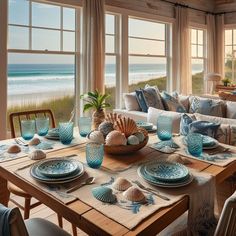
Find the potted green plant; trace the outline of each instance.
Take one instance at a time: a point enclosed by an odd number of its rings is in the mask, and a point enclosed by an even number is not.
[[[228,84],[230,84],[231,82],[232,81],[228,78],[224,78],[222,81],[225,87],[226,86],[227,88]]]
[[[99,124],[103,122],[105,118],[105,114],[104,109],[112,106],[110,104],[106,102],[106,99],[110,97],[110,95],[108,94],[102,94],[95,90],[95,92],[89,92],[80,96],[81,99],[85,102],[83,110],[84,112],[90,110],[94,110],[92,117],[93,121],[93,125],[95,129],[98,128]]]

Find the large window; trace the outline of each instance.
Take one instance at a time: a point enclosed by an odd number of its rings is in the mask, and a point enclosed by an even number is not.
[[[153,85],[157,85],[160,90],[165,90],[167,86],[167,58],[169,54],[168,50],[167,39],[166,35],[169,28],[167,24],[157,22],[144,19],[140,19],[129,17],[128,21],[129,57],[129,91],[133,91],[138,88],[142,88],[147,84]]]
[[[230,79],[231,81],[235,83],[236,81],[236,60],[235,62],[236,56],[236,30],[234,29],[229,29],[225,30],[225,77]]]
[[[76,14],[79,16],[79,9],[24,0],[19,0],[15,1],[9,1],[9,33],[8,50],[9,54],[8,69],[8,112],[40,108],[51,108],[55,114],[56,121],[68,120],[71,112],[74,106],[75,84],[75,58],[78,53],[78,47],[76,47],[76,34],[78,35],[77,29]]]
[[[203,94],[204,92],[204,72],[206,57],[206,49],[205,51],[206,45],[205,34],[205,30],[199,29],[191,29],[191,42],[192,70],[192,90],[193,94]]]

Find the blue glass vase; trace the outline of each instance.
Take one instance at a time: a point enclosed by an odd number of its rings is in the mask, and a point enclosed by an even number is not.
[[[23,138],[23,139],[28,140],[32,139],[34,137],[35,131],[35,120],[21,120],[21,134]]]
[[[102,164],[104,155],[104,146],[103,144],[95,143],[87,143],[86,146],[86,160],[89,167],[96,169],[100,168]]]
[[[36,118],[36,124],[37,134],[40,136],[44,136],[48,133],[49,127],[49,118],[47,117],[39,117],[41,118]]]
[[[187,142],[188,152],[192,155],[197,157],[201,156],[203,148],[203,136],[201,134],[197,133],[189,133],[187,136]]]
[[[71,143],[71,142],[73,138],[73,122],[66,122],[64,123],[59,123],[59,135],[61,143],[66,145]]]
[[[170,140],[172,137],[172,124],[173,122],[171,117],[167,116],[159,116],[157,120],[157,135],[159,139],[163,141],[168,140]]]
[[[86,137],[91,131],[92,123],[92,118],[90,117],[80,117],[78,121],[78,124],[79,132],[82,137]]]

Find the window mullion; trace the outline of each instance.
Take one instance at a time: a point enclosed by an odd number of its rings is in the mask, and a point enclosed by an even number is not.
[[[32,1],[29,1],[29,50],[32,50]]]

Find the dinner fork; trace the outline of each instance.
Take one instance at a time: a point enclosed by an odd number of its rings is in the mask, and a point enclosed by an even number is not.
[[[171,200],[167,197],[159,193],[159,191],[151,188],[146,187],[137,180],[131,182],[134,183],[140,188],[157,196],[163,199],[164,200],[168,201]]]

